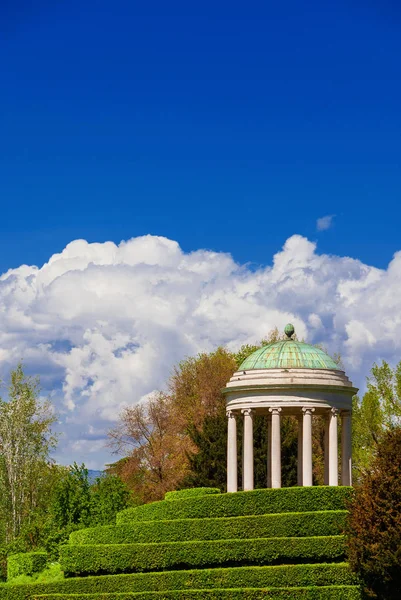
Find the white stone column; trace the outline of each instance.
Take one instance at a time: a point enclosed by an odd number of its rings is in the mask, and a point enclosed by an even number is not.
[[[298,449],[297,466],[297,485],[302,487],[303,483],[303,461],[302,457],[303,449],[303,415],[298,418],[298,446],[297,451]]]
[[[324,485],[329,485],[329,426],[330,418],[326,414],[324,417]]]
[[[271,437],[272,425],[270,415],[267,418],[267,487],[270,488],[272,487],[272,473],[271,468],[272,470],[271,453]]]
[[[254,490],[254,468],[253,445],[253,411],[250,409],[245,409],[241,411],[244,416],[243,441],[243,446],[244,450],[243,457],[243,491]]]
[[[271,456],[272,478],[272,488],[281,488],[281,450],[280,427],[280,418],[281,408],[270,408],[269,410],[272,415],[272,424],[271,447]]]
[[[227,446],[227,492],[237,492],[238,488],[238,476],[237,453],[237,429],[236,416],[232,410],[227,410],[228,423]]]
[[[341,414],[342,419],[341,442],[341,452],[342,462],[341,481],[342,485],[348,486],[352,485],[352,437],[351,430],[352,426],[351,417],[351,413],[347,411]]]
[[[329,432],[329,486],[338,486],[338,414],[339,410],[333,407],[330,411]]]
[[[302,407],[303,417],[303,433],[302,456],[303,473],[302,478],[302,486],[312,486],[313,482],[312,469],[312,415],[315,409],[314,408]]]

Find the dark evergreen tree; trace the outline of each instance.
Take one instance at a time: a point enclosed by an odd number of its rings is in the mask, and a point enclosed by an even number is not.
[[[219,414],[205,418],[202,429],[192,425],[188,430],[188,434],[191,440],[197,449],[197,453],[192,453],[188,455],[190,469],[190,473],[183,481],[180,487],[217,487],[226,492],[226,459],[227,419],[224,413]]]

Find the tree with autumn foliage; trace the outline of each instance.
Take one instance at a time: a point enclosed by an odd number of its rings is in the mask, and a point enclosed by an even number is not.
[[[401,587],[401,427],[390,427],[383,435],[377,445],[376,453],[369,468],[362,475],[360,484],[357,488],[349,509],[348,542],[350,565],[361,577],[365,587],[367,596],[381,600],[399,600]]]
[[[108,473],[116,474],[129,485],[136,497],[145,502],[162,499],[166,491],[175,489],[188,472],[188,463],[186,455],[190,448],[190,441],[183,431],[182,425],[176,415],[171,397],[162,393],[157,393],[146,402],[124,408],[115,428],[109,431],[109,445],[116,454],[124,454],[125,458],[109,466]]]

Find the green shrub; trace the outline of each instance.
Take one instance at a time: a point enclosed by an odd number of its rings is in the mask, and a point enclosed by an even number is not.
[[[211,494],[219,494],[221,493],[219,488],[200,487],[196,488],[191,488],[174,491],[167,492],[163,498],[168,501],[173,500],[178,500],[196,497]]]
[[[47,565],[45,569],[37,573],[33,573],[31,576],[25,575],[20,575],[12,579],[11,584],[13,585],[39,583],[46,583],[64,580],[64,574],[61,570],[61,567],[59,563],[52,563]]]
[[[47,560],[47,554],[44,552],[30,552],[28,553],[21,553],[8,556],[7,563],[7,580],[9,581],[21,575],[25,575],[29,576],[33,574],[41,571],[45,568]]]
[[[121,594],[115,593],[108,594],[78,595],[61,595],[55,594],[34,596],[34,600],[77,600],[80,598],[108,600],[140,600],[149,598],[153,598],[161,600],[189,599],[193,598],[197,599],[208,598],[212,600],[258,600],[268,598],[272,600],[361,600],[361,593],[358,587],[352,586],[332,586],[330,587],[309,587],[303,588],[243,589],[232,589],[200,590],[140,593],[125,593]]]
[[[277,537],[306,537],[322,535],[336,535],[342,532],[345,526],[347,511],[317,511],[306,513],[281,513],[257,516],[235,517],[212,519],[191,519],[171,521],[165,521],[133,522],[115,526],[106,526],[80,530],[73,532],[70,536],[70,543],[74,545],[141,543],[153,543],[198,540],[213,540],[250,538],[254,537],[256,530],[260,538]]]
[[[219,566],[233,564],[243,565],[247,564],[260,565],[283,561],[300,563],[310,561],[322,562],[328,560],[340,560],[344,554],[344,536],[322,536],[323,537],[257,539],[208,541],[174,542],[159,544],[131,544],[109,545],[65,546],[60,549],[61,564],[66,576],[85,574],[110,573],[120,573],[138,571],[147,571],[180,568]]]
[[[336,487],[326,486],[319,487],[306,487],[256,490],[245,492],[209,495],[171,502],[161,501],[125,510],[117,514],[116,520],[118,524],[135,521],[172,520],[178,519],[258,515],[270,513],[295,512],[303,512],[317,510],[339,510],[344,509],[345,501],[351,496],[352,488],[343,486]]]
[[[257,567],[238,567],[174,571],[81,577],[66,579],[60,582],[41,584],[20,585],[0,584],[0,600],[29,600],[33,595],[57,593],[82,595],[86,593],[102,593],[159,591],[196,589],[237,588],[260,588],[292,586],[296,587],[311,586],[348,585],[356,585],[357,577],[351,573],[346,563],[336,563],[332,564],[322,563],[303,565],[284,565]]]

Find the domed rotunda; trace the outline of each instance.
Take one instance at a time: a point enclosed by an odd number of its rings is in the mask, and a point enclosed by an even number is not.
[[[321,349],[293,339],[294,327],[289,323],[285,328],[286,339],[263,346],[246,358],[225,387],[228,423],[227,462],[227,492],[237,492],[238,486],[237,419],[243,418],[243,490],[254,489],[253,440],[253,415],[267,415],[268,441],[267,472],[267,487],[281,488],[281,451],[280,424],[281,416],[291,415],[298,417],[298,486],[312,486],[312,416],[321,416],[325,421],[324,466],[325,484],[335,486],[339,484],[338,433],[338,422],[341,417],[341,485],[351,485],[351,422],[352,398],[357,392],[343,370]]]

